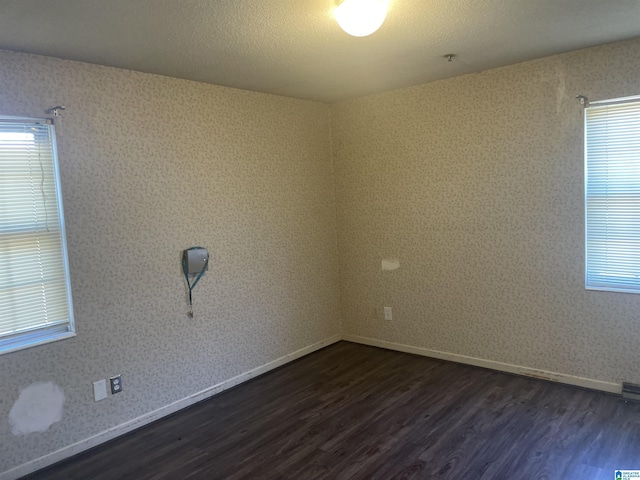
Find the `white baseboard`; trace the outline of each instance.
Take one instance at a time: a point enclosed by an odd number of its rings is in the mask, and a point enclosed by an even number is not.
[[[341,335],[337,334],[324,340],[303,348],[210,387],[124,423],[113,427],[97,434],[7,471],[0,473],[0,480],[15,480],[21,477],[46,467],[115,438],[215,395],[221,392],[313,352],[341,340]]]
[[[353,335],[342,335],[343,340],[387,349],[445,360],[526,376],[597,390],[613,393],[620,394],[622,389],[622,385],[613,383],[542,370],[473,357],[438,351],[429,349]]]

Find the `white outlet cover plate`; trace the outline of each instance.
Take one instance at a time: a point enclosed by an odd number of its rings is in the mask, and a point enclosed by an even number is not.
[[[93,382],[94,398],[96,402],[107,398],[107,388],[106,381],[107,380],[103,379],[98,381]]]
[[[384,307],[384,314],[385,320],[392,320],[392,307]]]

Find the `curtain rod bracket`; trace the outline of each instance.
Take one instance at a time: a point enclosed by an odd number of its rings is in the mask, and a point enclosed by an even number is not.
[[[576,99],[578,99],[581,105],[583,105],[586,107],[590,106],[589,105],[589,98],[583,95],[576,95]]]
[[[45,113],[49,114],[53,114],[54,117],[56,117],[60,116],[60,112],[66,110],[66,107],[61,105],[59,105],[54,107],[53,107],[45,111]]]

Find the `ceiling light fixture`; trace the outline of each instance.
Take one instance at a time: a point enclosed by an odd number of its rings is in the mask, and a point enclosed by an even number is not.
[[[340,27],[347,33],[351,35],[360,37],[370,35],[380,28],[386,18],[387,12],[388,0],[338,0],[338,5],[335,11],[335,17]]]

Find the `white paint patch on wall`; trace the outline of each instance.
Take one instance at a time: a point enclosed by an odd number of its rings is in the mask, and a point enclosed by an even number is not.
[[[389,271],[390,270],[395,270],[399,268],[400,267],[400,263],[398,259],[394,258],[384,258],[381,263],[381,267],[383,271],[385,270]]]
[[[9,421],[12,433],[17,436],[37,432],[44,432],[54,423],[62,419],[63,406],[65,399],[64,393],[61,387],[51,382],[35,382],[21,391],[18,398],[12,407],[9,414]]]

